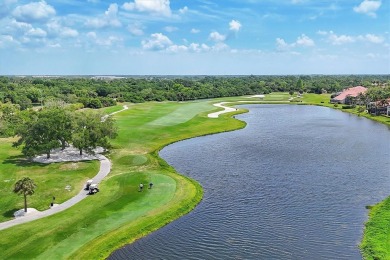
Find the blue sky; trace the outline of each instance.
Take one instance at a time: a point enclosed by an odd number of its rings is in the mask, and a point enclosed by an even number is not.
[[[390,0],[384,0],[232,0],[131,0],[127,1],[79,0],[54,0],[50,1],[0,0],[0,75],[88,75],[92,74],[107,75],[184,75],[313,74],[390,74]]]

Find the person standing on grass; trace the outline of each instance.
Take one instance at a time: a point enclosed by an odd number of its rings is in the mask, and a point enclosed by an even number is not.
[[[151,189],[153,185],[153,183],[151,181],[149,184],[149,189]]]
[[[143,190],[143,186],[142,182],[139,186],[139,191],[141,192]]]

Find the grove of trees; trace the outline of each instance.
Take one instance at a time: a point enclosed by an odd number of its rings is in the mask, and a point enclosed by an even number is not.
[[[114,105],[118,101],[122,101],[138,103],[148,101],[181,101],[199,99],[256,94],[266,94],[272,92],[292,92],[330,93],[340,91],[344,88],[361,85],[367,87],[375,86],[390,85],[390,75],[344,75],[326,76],[322,75],[282,76],[197,76],[167,77],[160,76],[150,77],[132,77],[109,79],[99,79],[83,77],[51,77],[47,78],[25,77],[0,77],[0,102],[17,104],[21,111],[35,105],[41,105],[54,100],[61,100],[70,104],[78,103],[85,107],[98,108]]]
[[[27,111],[13,112],[12,116],[6,111],[10,110],[8,105],[3,106],[7,113],[3,113],[3,118],[0,117],[0,122],[3,122],[3,127],[0,127],[0,131],[3,130],[3,135],[13,136],[17,135],[18,139],[13,145],[16,147],[22,146],[22,153],[29,158],[41,154],[46,154],[49,159],[51,151],[56,148],[60,148],[65,149],[66,146],[71,144],[75,147],[79,149],[81,156],[84,150],[91,154],[95,148],[100,147],[106,149],[110,148],[109,138],[116,138],[116,128],[115,123],[112,117],[105,117],[102,113],[98,113],[94,111],[73,111],[66,107],[45,107],[39,111],[29,110]]]

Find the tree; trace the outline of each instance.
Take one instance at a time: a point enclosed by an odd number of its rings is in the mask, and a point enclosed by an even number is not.
[[[34,191],[37,186],[35,184],[33,180],[28,177],[24,177],[24,178],[16,182],[14,188],[13,192],[19,195],[22,194],[23,194],[24,198],[24,211],[27,212],[27,195],[31,195],[34,194]]]
[[[24,147],[22,149],[23,154],[30,157],[43,153],[47,153],[47,158],[50,158],[50,153],[52,149],[56,148],[61,147],[60,138],[63,134],[61,131],[61,117],[57,115],[58,109],[54,110],[49,109],[45,109],[36,114],[32,114],[30,119],[25,122],[25,124],[18,129],[17,133],[20,138],[13,145],[16,147],[24,144]]]
[[[109,139],[115,138],[117,134],[117,130],[114,125],[115,121],[112,117],[104,117],[102,114],[89,111],[84,112],[76,113],[73,123],[74,123],[73,130],[72,138],[72,142],[75,147],[79,149],[80,155],[82,155],[84,150],[92,154],[95,152],[93,150],[99,146],[103,147],[105,149],[111,148],[110,147]]]

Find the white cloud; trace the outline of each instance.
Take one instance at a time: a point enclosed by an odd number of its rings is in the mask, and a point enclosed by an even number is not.
[[[332,45],[340,45],[348,43],[352,43],[356,41],[355,40],[354,37],[346,35],[337,35],[332,32],[331,32],[328,37],[328,39]]]
[[[47,25],[48,31],[49,33],[54,35],[55,36],[59,36],[64,38],[68,38],[77,37],[79,34],[77,30],[62,26],[58,21],[55,20],[51,20]]]
[[[232,20],[229,24],[229,28],[231,31],[238,32],[242,26],[240,22],[235,20]]]
[[[211,49],[208,45],[204,44],[192,43],[188,46],[189,51],[198,53],[201,52],[209,51]]]
[[[169,52],[176,53],[180,52],[184,52],[188,51],[188,47],[184,45],[172,45],[168,47],[167,46],[166,51]]]
[[[178,30],[178,28],[176,27],[171,26],[167,26],[163,28],[165,29],[164,30],[167,32],[173,32]]]
[[[113,45],[122,41],[122,39],[118,37],[114,36],[109,36],[108,38],[100,39],[96,39],[96,44],[101,45],[99,46],[104,46],[109,47]]]
[[[20,44],[10,35],[0,35],[0,48],[7,47],[9,45]]]
[[[360,36],[358,37],[360,40],[367,41],[371,43],[375,43],[379,44],[384,42],[384,38],[383,37],[372,34],[367,34],[363,36]]]
[[[188,8],[186,5],[185,7],[184,7],[180,9],[179,10],[180,13],[183,14],[187,13],[189,9]]]
[[[315,46],[315,44],[314,40],[313,40],[304,34],[300,35],[295,42],[288,44],[285,40],[281,38],[277,38],[276,41],[276,48],[277,50],[282,52],[289,51],[293,48],[296,47],[311,47]]]
[[[11,30],[14,31],[20,32],[24,33],[24,32],[28,31],[33,28],[31,24],[23,22],[19,22],[13,19],[10,23],[9,25]]]
[[[298,38],[296,42],[296,45],[304,46],[306,47],[310,47],[315,46],[315,45],[314,41],[304,34],[303,34],[299,37]]]
[[[276,41],[276,46],[277,50],[281,51],[285,51],[289,50],[291,46],[285,42],[285,40],[281,38],[277,38]]]
[[[118,5],[115,3],[110,5],[109,7],[102,17],[96,18],[88,19],[85,25],[88,27],[94,28],[113,27],[120,27],[121,23],[117,17],[118,11]]]
[[[26,34],[27,36],[43,38],[46,37],[47,33],[43,29],[39,28],[33,28],[29,30]]]
[[[41,21],[45,21],[54,16],[56,13],[55,9],[44,1],[39,1],[41,2],[33,2],[25,5],[17,6],[12,13],[12,14],[18,21],[27,22]]]
[[[381,5],[381,1],[371,0],[364,0],[364,1],[360,3],[360,5],[353,8],[353,9],[355,12],[364,14],[368,15],[372,17],[376,17],[376,13],[375,12],[379,9]]]
[[[200,30],[195,28],[192,28],[190,32],[193,34],[196,34],[200,32]]]
[[[318,31],[317,33],[321,35],[327,36],[327,41],[331,43],[333,45],[340,45],[349,43],[353,43],[358,41],[362,42],[378,44],[384,43],[385,41],[384,37],[373,34],[369,34],[356,36],[348,35],[338,35],[336,34],[332,31],[327,32],[325,31]]]
[[[96,33],[91,31],[92,32],[89,32],[86,34],[88,38],[94,39],[98,38],[97,37]]]
[[[127,29],[128,29],[128,30],[131,34],[136,36],[140,36],[144,34],[142,27],[142,25],[137,23],[135,24],[129,25]]]
[[[215,32],[210,33],[209,38],[213,41],[217,42],[221,42],[225,40],[226,39],[226,35],[223,35],[215,31]]]
[[[148,40],[144,40],[141,42],[143,49],[148,50],[161,50],[166,49],[170,46],[173,45],[172,41],[166,36],[161,33],[155,33],[151,35],[151,36]]]
[[[125,2],[122,6],[122,8],[128,11],[131,11],[136,10],[142,12],[150,12],[159,14],[167,16],[171,16],[170,1],[168,0],[136,0],[133,2]]]

